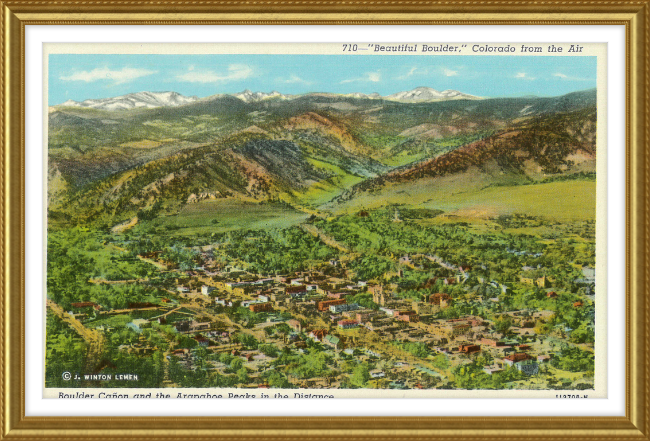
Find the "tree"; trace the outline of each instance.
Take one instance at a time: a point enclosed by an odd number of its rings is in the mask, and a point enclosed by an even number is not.
[[[199,346],[195,351],[196,358],[199,363],[200,368],[204,369],[204,362],[207,357],[208,352],[206,348]]]
[[[509,330],[512,325],[512,321],[509,317],[505,316],[507,317],[502,317],[496,320],[495,321],[494,326],[496,331],[498,332],[504,337],[506,336]]]
[[[594,343],[595,337],[593,329],[590,329],[587,323],[583,322],[578,328],[572,331],[569,338],[571,342],[576,343]]]
[[[445,370],[449,368],[451,364],[448,358],[445,354],[438,354],[434,359],[433,363],[434,367],[439,368],[437,369]]]
[[[294,387],[288,380],[286,376],[276,370],[267,370],[268,374],[262,374],[265,376],[270,387],[275,388],[281,388],[285,389]]]
[[[233,356],[228,353],[224,352],[219,355],[219,361],[224,364],[229,365],[231,365],[230,364],[234,358]]]
[[[245,384],[249,382],[250,380],[249,376],[248,375],[248,370],[244,367],[243,367],[238,370],[237,370],[236,374],[238,382],[241,383]]]
[[[161,350],[156,350],[153,355],[152,360],[153,358],[153,377],[160,382],[162,382],[164,374],[164,356]]]
[[[271,344],[264,344],[259,346],[259,350],[264,354],[270,357],[277,357],[279,352],[278,348],[275,346]]]
[[[562,349],[560,355],[551,359],[551,364],[555,367],[565,371],[576,372],[586,371],[587,372],[593,372],[594,368],[594,354],[583,350],[578,347],[571,347],[567,346]]]
[[[243,366],[243,360],[240,358],[233,358],[230,363],[230,369],[234,372],[236,372],[240,370]]]
[[[351,380],[352,384],[358,387],[364,387],[370,378],[369,370],[366,363],[362,363],[355,368],[352,375]]]

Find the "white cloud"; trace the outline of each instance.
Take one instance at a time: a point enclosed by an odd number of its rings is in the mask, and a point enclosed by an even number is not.
[[[211,70],[196,70],[191,65],[187,72],[176,77],[177,80],[187,82],[201,83],[224,82],[240,80],[248,78],[253,75],[253,70],[250,66],[241,64],[233,64],[229,65],[226,73],[221,73]]]
[[[450,69],[445,67],[437,68],[432,68],[433,70],[432,72],[429,68],[413,67],[405,74],[396,78],[399,80],[405,80],[412,77],[422,75],[427,75],[435,73],[437,74],[441,74],[448,77],[458,76],[459,71]]]
[[[375,82],[379,82],[381,78],[380,77],[380,73],[378,72],[371,72],[367,74],[368,76],[368,81]]]
[[[403,77],[408,77],[413,76],[417,71],[418,73],[418,68],[416,67],[414,67],[410,69],[410,71]]]
[[[397,79],[402,80],[407,79],[413,76],[418,75],[424,75],[428,74],[428,69],[424,68],[412,67],[407,73],[401,76],[397,77]]]
[[[537,78],[528,76],[528,74],[524,72],[518,72],[514,77],[514,78],[519,79],[531,80],[535,80]]]
[[[447,68],[443,68],[442,71],[445,76],[449,77],[458,75],[458,71],[455,71]]]
[[[291,74],[290,78],[286,80],[282,80],[280,79],[281,82],[288,84],[300,84],[309,85],[314,83],[312,81],[308,81],[301,78],[294,74]]]
[[[380,82],[381,80],[381,75],[379,71],[375,72],[369,72],[365,73],[362,77],[351,79],[344,80],[339,83],[342,84],[354,82]]]
[[[557,73],[552,74],[552,76],[563,80],[574,81],[591,81],[593,80],[589,78],[579,77],[570,76],[559,72]]]
[[[113,81],[115,84],[119,84],[135,80],[135,79],[157,73],[158,72],[145,69],[124,67],[120,70],[112,70],[106,67],[103,68],[96,68],[91,71],[85,71],[75,72],[67,76],[62,76],[58,79],[65,81],[76,81],[93,82],[103,80]]]

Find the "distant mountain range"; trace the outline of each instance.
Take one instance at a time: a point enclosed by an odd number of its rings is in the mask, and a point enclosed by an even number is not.
[[[198,100],[199,98],[195,96],[188,97],[175,92],[139,92],[116,97],[100,99],[90,99],[80,102],[69,100],[59,106],[67,106],[95,108],[105,110],[119,110],[139,108],[174,107],[190,103]]]
[[[420,88],[386,97],[316,93],[292,96],[246,91],[233,95],[216,95],[206,98],[186,97],[173,92],[132,94],[114,98],[51,107],[48,117],[48,195],[50,219],[62,224],[91,224],[111,226],[138,218],[175,215],[187,205],[214,199],[266,203],[282,202],[305,212],[339,212],[394,203],[424,204],[473,191],[557,180],[590,178],[595,172],[597,112],[595,89],[554,97],[471,99],[458,92]]]
[[[138,108],[175,107],[202,100],[195,96],[185,96],[175,92],[139,92],[121,96],[101,99],[90,99],[79,102],[73,100],[69,100],[55,107],[83,107],[107,110],[122,110]],[[371,94],[353,93],[341,95],[335,94],[324,94],[331,96],[341,96],[362,99],[373,99],[394,101],[408,103],[430,102],[465,99],[470,100],[477,100],[483,98],[453,90],[439,91],[429,87],[419,87],[412,90],[400,92],[385,96],[375,93]],[[286,95],[277,91],[267,92],[253,92],[247,89],[241,92],[229,95],[238,98],[246,103],[257,102],[271,99],[286,100],[313,95],[324,95],[320,93],[297,95]],[[229,94],[221,94],[203,98],[208,100],[212,98],[228,95]]]

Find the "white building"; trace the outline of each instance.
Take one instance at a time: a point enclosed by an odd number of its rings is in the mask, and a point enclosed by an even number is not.
[[[361,308],[358,304],[354,303],[350,304],[331,305],[329,308],[331,313],[337,314],[338,313],[346,311],[351,311],[356,310]]]

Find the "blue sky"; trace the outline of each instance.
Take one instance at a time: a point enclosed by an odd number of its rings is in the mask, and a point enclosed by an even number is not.
[[[453,89],[474,95],[488,97],[534,95],[541,96],[554,96],[596,87],[596,57],[458,56],[426,56],[282,55],[177,55],[51,54],[49,58],[49,105],[59,104],[69,99],[80,101],[87,99],[112,97],[140,91],[175,91],[185,95],[209,96],[220,93],[235,93],[247,89],[266,92],[276,90],[285,94],[297,94],[311,92],[349,93],[353,92],[389,94],[424,86],[440,90]]]

